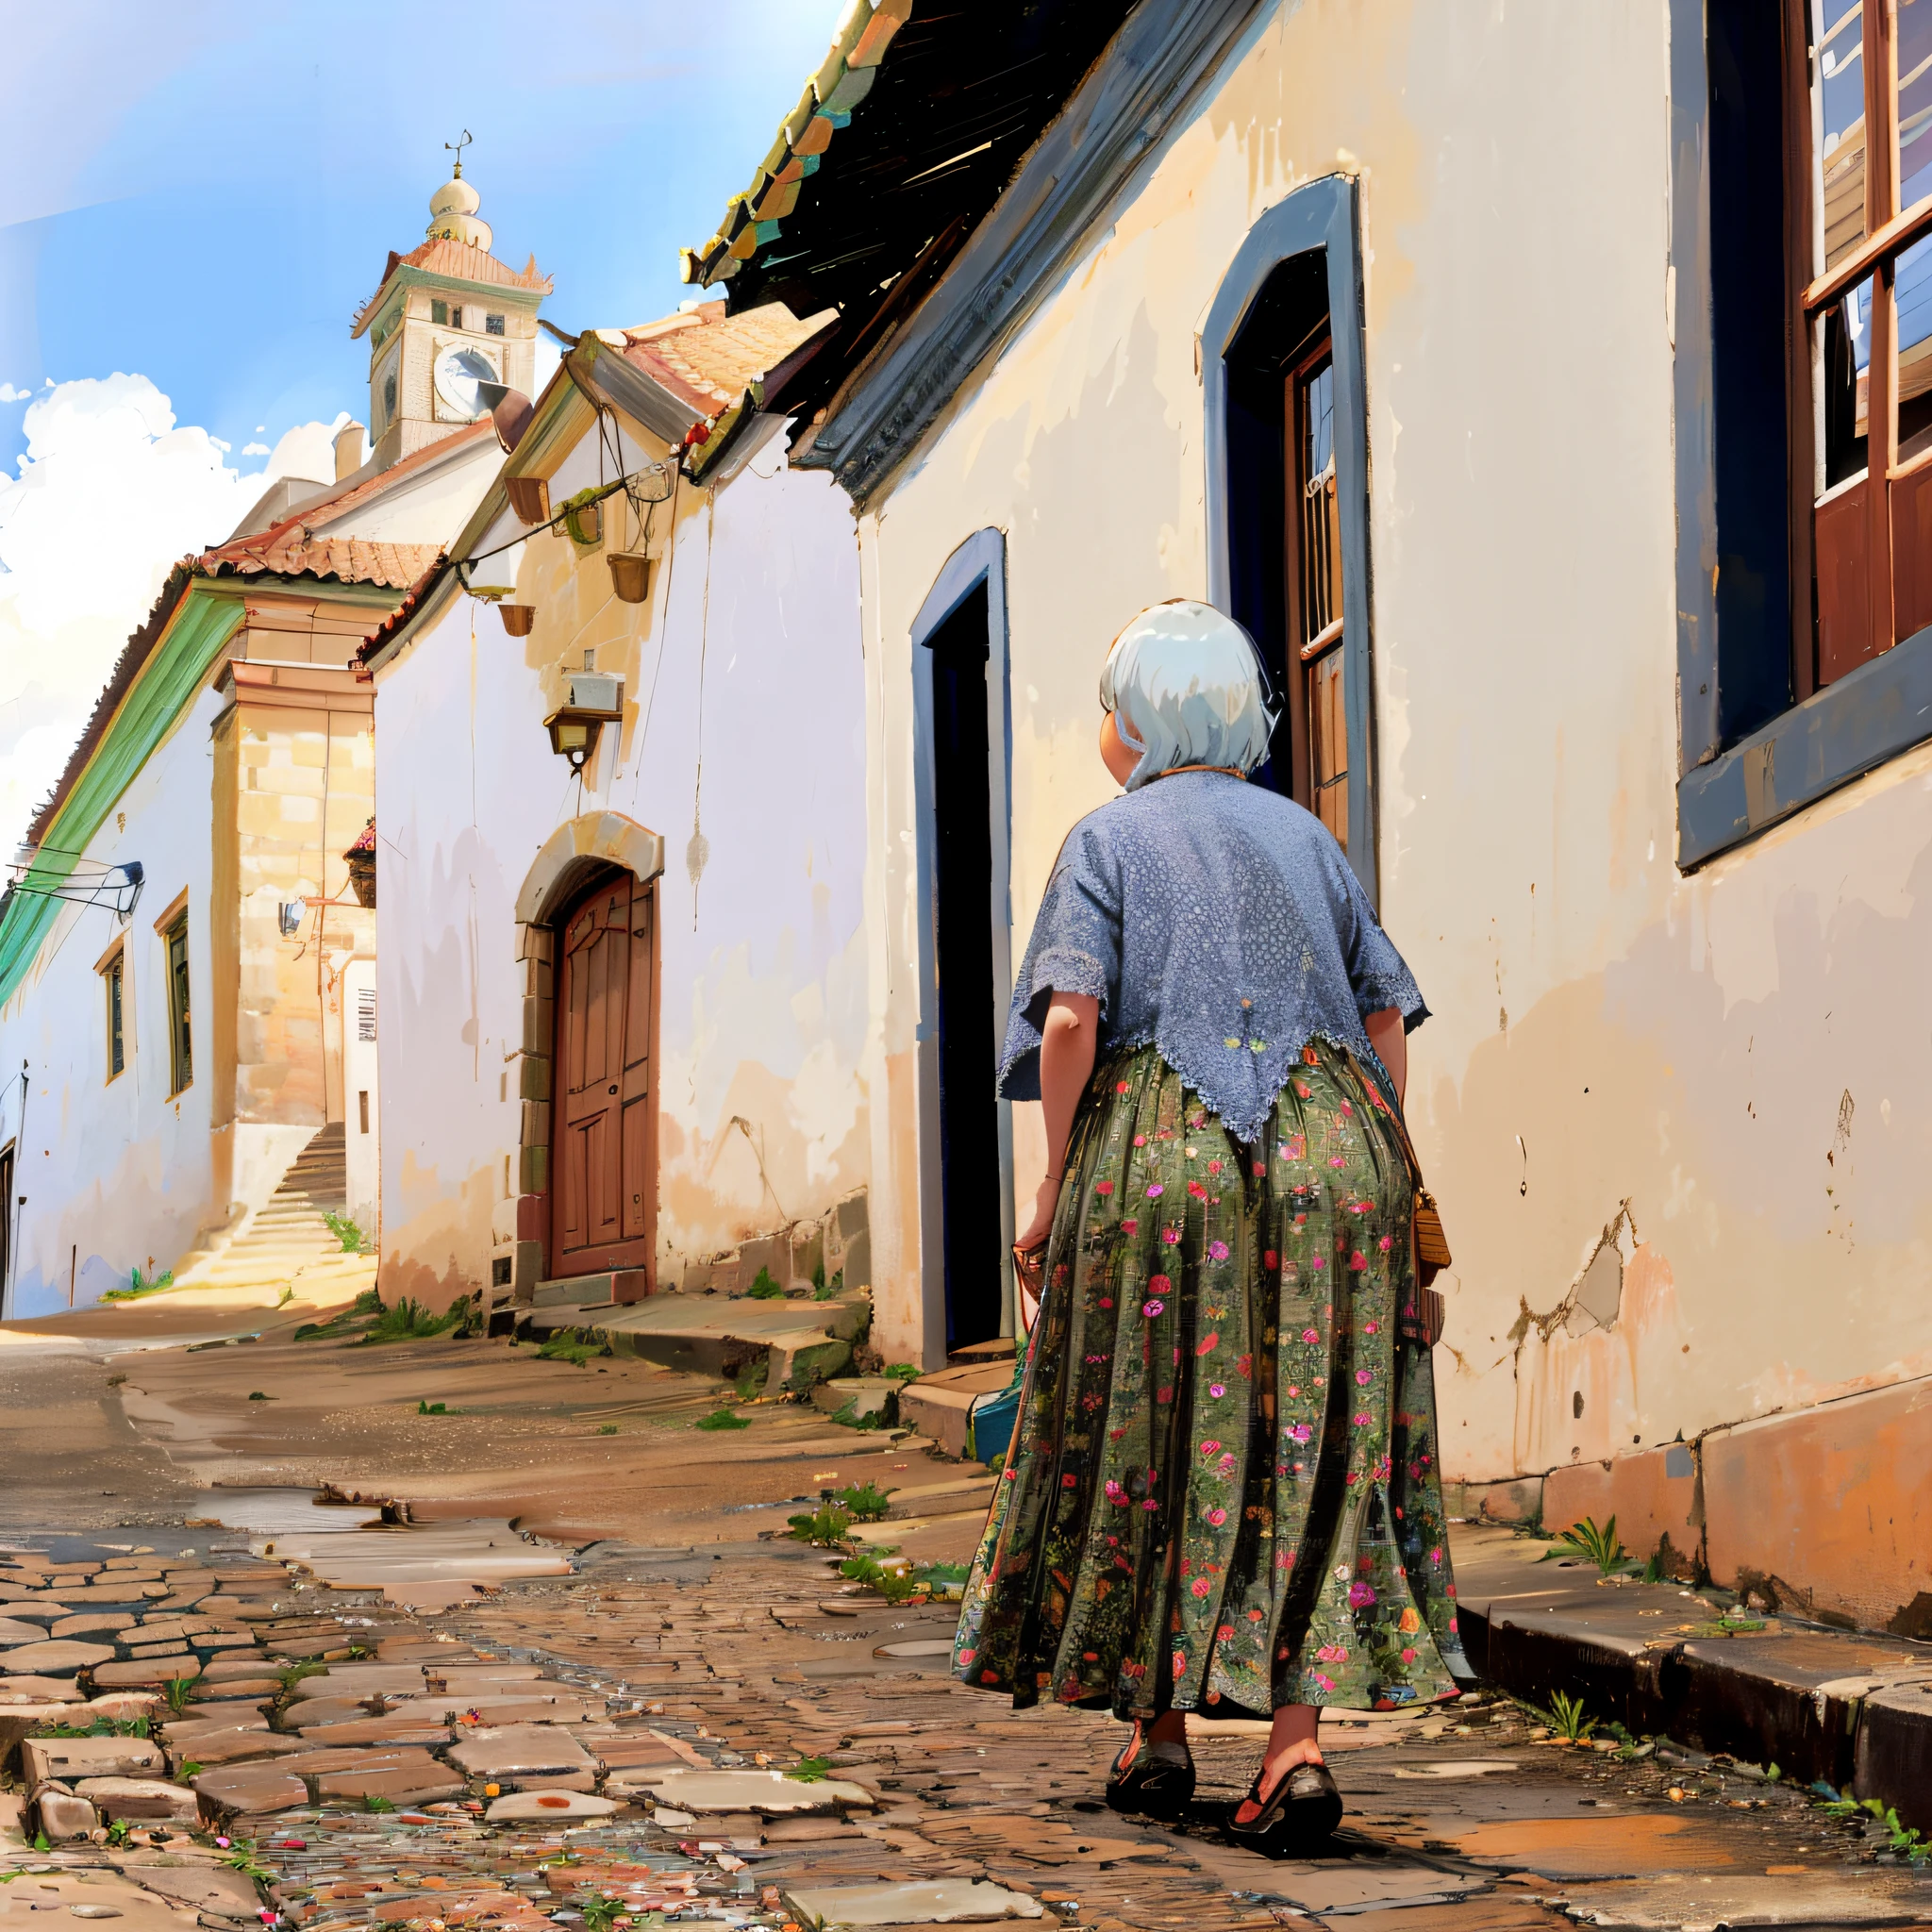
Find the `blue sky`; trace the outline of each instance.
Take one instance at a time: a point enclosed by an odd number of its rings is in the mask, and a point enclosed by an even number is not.
[[[350,315],[376,287],[387,251],[421,241],[430,194],[447,173],[442,142],[471,129],[466,173],[479,192],[499,256],[520,266],[531,250],[557,285],[544,313],[568,329],[638,323],[668,311],[692,291],[677,282],[676,250],[712,233],[726,197],[743,185],[829,42],[839,0],[651,0],[553,7],[352,0],[267,8],[221,0],[67,0],[59,7],[9,8],[0,102],[8,164],[0,172],[0,382],[21,391],[118,372],[143,374],[173,401],[175,417],[241,448],[299,422],[366,413],[367,346],[348,340]],[[21,403],[0,403],[0,462],[10,473],[23,448]]]

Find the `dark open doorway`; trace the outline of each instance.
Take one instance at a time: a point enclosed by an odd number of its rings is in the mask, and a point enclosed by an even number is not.
[[[1002,1164],[997,1098],[992,910],[993,888],[988,675],[990,652],[988,591],[982,580],[924,641],[931,654],[933,907],[945,1307],[948,1350],[998,1336],[1002,1318]]]

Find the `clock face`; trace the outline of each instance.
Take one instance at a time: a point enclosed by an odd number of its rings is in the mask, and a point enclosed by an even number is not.
[[[471,421],[485,413],[485,405],[477,385],[498,381],[498,372],[486,355],[475,348],[454,344],[441,352],[434,366],[434,382],[439,398],[452,414]]]

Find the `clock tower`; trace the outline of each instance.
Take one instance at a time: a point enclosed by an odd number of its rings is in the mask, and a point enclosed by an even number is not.
[[[354,318],[352,340],[367,336],[370,345],[371,433],[376,469],[384,469],[490,413],[478,385],[497,382],[528,394],[533,390],[538,310],[554,285],[538,272],[533,255],[520,273],[492,256],[492,228],[476,215],[481,197],[463,176],[459,143],[452,175],[432,196],[425,241],[408,254],[390,253],[379,289]]]

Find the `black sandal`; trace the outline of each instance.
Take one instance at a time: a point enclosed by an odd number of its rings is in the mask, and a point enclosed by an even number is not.
[[[1185,1745],[1150,1741],[1137,1729],[1114,1760],[1105,1790],[1106,1803],[1114,1809],[1164,1821],[1178,1820],[1194,1795],[1196,1772]]]
[[[1239,1805],[1230,1812],[1226,1827],[1233,1836],[1274,1849],[1315,1844],[1330,1837],[1342,1818],[1343,1800],[1325,1764],[1302,1762],[1285,1772],[1265,1799],[1260,1792],[1267,1767],[1258,1768],[1244,1801],[1258,1807],[1257,1815],[1245,1823],[1238,1820]]]

